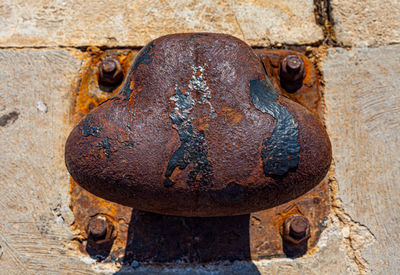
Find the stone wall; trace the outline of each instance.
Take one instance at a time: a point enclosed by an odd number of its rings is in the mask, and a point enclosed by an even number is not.
[[[397,89],[400,77],[400,1],[314,0],[293,0],[275,1],[269,0],[223,1],[200,0],[182,1],[125,0],[111,1],[55,1],[43,0],[18,1],[4,0],[0,5],[0,161],[0,274],[111,274],[121,268],[115,264],[100,264],[79,253],[71,231],[73,216],[69,206],[69,177],[63,161],[63,148],[66,137],[73,126],[70,118],[77,78],[90,46],[109,48],[139,48],[154,38],[167,33],[200,31],[229,33],[244,40],[253,46],[279,47],[304,46],[320,72],[324,82],[325,122],[332,141],[334,161],[330,173],[332,209],[327,228],[323,233],[316,248],[305,256],[295,259],[284,258],[258,261],[252,263],[242,262],[213,264],[198,266],[143,266],[125,271],[140,274],[162,273],[167,274],[277,274],[400,274],[400,258],[398,252],[400,240],[399,165],[400,94]]]

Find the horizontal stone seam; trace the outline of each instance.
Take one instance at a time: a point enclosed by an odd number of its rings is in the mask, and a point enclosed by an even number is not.
[[[25,50],[23,49],[31,50],[29,49],[36,50],[46,50],[73,49],[78,50],[82,52],[87,52],[91,48],[97,48],[100,50],[124,50],[128,49],[130,50],[137,51],[141,50],[144,46],[115,46],[117,47],[99,46],[94,45],[88,46],[66,46],[61,45],[57,46],[0,46],[0,50]],[[284,50],[287,49],[289,50],[294,48],[292,47],[312,47],[317,48],[323,45],[322,40],[314,43],[295,44],[279,43],[267,47],[261,46],[251,46],[252,49],[280,49]],[[328,46],[331,48],[338,48],[351,49],[351,46]],[[400,44],[400,43],[394,43],[389,45]],[[369,47],[372,48],[379,48],[380,46],[375,47]]]

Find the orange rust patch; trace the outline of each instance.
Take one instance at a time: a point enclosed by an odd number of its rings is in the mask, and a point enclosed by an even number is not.
[[[118,249],[126,246],[127,238],[127,230],[131,215],[132,209],[128,207],[113,203],[95,196],[83,189],[71,178],[70,183],[71,209],[75,217],[75,221],[72,227],[76,235],[76,239],[83,240],[87,238],[86,227],[90,218],[98,214],[103,214],[109,217],[113,222],[118,237],[114,240],[114,244],[110,254],[120,258],[124,255]],[[75,124],[94,108],[107,99],[115,95],[118,91],[120,87],[116,87],[112,93],[107,93],[100,90],[98,84],[98,65],[105,57],[112,57],[118,59],[126,76],[132,60],[136,52],[124,50],[112,51],[102,51],[97,48],[91,48],[86,55],[87,62],[84,65],[79,76],[79,86],[77,92],[75,105],[73,108],[73,123]],[[81,242],[80,249],[83,253],[86,253],[84,245]],[[101,158],[105,158],[105,154],[101,154]],[[121,138],[128,138],[124,136]]]
[[[224,115],[228,121],[229,119],[233,124],[240,122],[242,120],[243,116],[240,112],[238,112],[233,109],[229,107],[223,107],[221,111],[222,115]]]

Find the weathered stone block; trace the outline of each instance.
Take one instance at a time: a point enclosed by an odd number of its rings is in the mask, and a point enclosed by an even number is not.
[[[70,129],[68,113],[71,106],[75,76],[80,68],[80,60],[72,55],[79,51],[45,50],[41,51],[27,50],[22,51],[10,50],[1,50],[0,55],[0,87],[0,165],[0,244],[2,251],[0,258],[0,274],[55,274],[62,270],[68,273],[86,273],[90,269],[77,256],[67,253],[70,241],[73,236],[68,227],[73,221],[73,216],[69,207],[69,177],[63,161],[63,148],[67,133]]]
[[[268,45],[275,42],[286,43],[312,43],[323,38],[321,29],[315,24],[313,9],[313,1],[309,0],[261,1],[244,1],[230,2],[218,0],[162,1],[151,0],[127,1],[122,0],[114,1],[97,0],[93,1],[53,1],[45,0],[20,2],[11,0],[5,0],[0,6],[0,45],[13,47],[30,46],[70,46],[74,47],[91,45],[118,46],[142,46],[162,35],[179,32],[219,32],[231,34],[245,40],[253,45]]]
[[[344,44],[359,47],[383,45],[400,42],[400,1],[396,0],[387,0],[383,1],[371,0],[364,1],[352,0],[332,0],[331,3],[333,20],[335,24],[334,28],[338,41]]]
[[[260,46],[267,46],[271,44],[281,43],[294,44],[304,44],[316,42],[323,39],[323,33],[321,29],[315,22],[313,1],[303,0],[286,0],[280,1],[249,0],[245,1],[235,1],[232,6],[236,21],[242,33],[243,39],[251,45]]]
[[[399,135],[400,123],[400,94],[398,90],[400,83],[400,45],[368,49],[356,49],[348,51],[341,49],[329,49],[327,60],[322,65],[326,87],[327,125],[333,147],[333,153],[336,169],[336,178],[339,184],[339,191],[338,198],[342,201],[344,210],[356,222],[367,228],[366,232],[353,232],[352,248],[361,250],[362,256],[369,265],[373,274],[400,274],[400,259],[398,255],[398,245],[400,241],[400,206],[397,199],[400,193],[400,163],[399,159],[400,151],[400,139]],[[368,246],[375,239],[374,245]]]

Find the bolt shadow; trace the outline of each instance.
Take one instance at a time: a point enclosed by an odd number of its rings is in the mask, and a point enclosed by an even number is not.
[[[285,89],[288,93],[294,93],[302,87],[303,85],[302,78],[301,80],[292,82],[283,80],[281,78],[280,83],[281,87]]]
[[[99,242],[90,237],[87,240],[86,250],[92,259],[94,259],[98,261],[102,261],[104,260],[109,256],[114,240],[108,240],[101,242]]]
[[[288,258],[296,258],[301,257],[307,253],[308,246],[307,242],[304,242],[298,245],[293,245],[286,243],[288,242],[283,242],[283,250],[285,254]]]
[[[238,260],[249,261],[248,266],[252,265],[247,274],[260,274],[255,265],[251,261],[250,246],[249,225],[250,215],[245,215],[225,217],[211,217],[207,218],[191,217],[182,217],[162,215],[143,211],[133,210],[132,213],[128,231],[127,243],[123,262],[125,266],[133,266],[139,263],[166,263],[183,264],[187,263],[198,264],[213,262],[222,262],[228,265],[232,262]],[[123,274],[124,268],[115,274]]]

